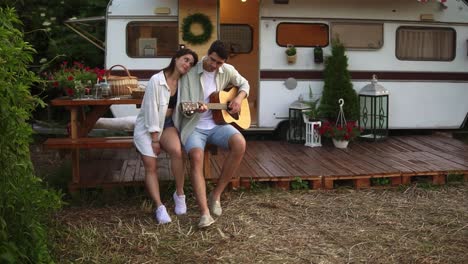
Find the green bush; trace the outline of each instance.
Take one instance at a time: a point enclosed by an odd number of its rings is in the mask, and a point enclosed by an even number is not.
[[[358,120],[359,116],[359,103],[357,94],[353,87],[350,74],[348,70],[348,59],[345,53],[345,48],[341,42],[337,39],[332,40],[332,55],[326,59],[324,73],[324,87],[318,111],[320,116],[333,122],[337,119],[339,111],[339,105],[338,101],[340,98],[344,99],[344,104],[343,108],[344,114],[347,120]]]
[[[60,194],[44,188],[39,178],[35,176],[33,167],[30,159],[29,144],[32,138],[32,129],[27,122],[34,108],[43,102],[31,95],[29,87],[40,79],[28,69],[28,65],[32,62],[33,48],[23,40],[23,34],[18,28],[21,24],[14,10],[9,8],[0,8],[0,146],[0,253],[0,263],[52,263],[53,261],[49,253],[47,235],[47,222],[52,212],[61,206]]]

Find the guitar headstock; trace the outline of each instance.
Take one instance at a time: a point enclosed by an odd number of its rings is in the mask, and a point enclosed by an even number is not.
[[[196,110],[200,108],[200,104],[196,102],[182,102],[180,103],[181,111],[186,115],[192,115],[194,114]]]

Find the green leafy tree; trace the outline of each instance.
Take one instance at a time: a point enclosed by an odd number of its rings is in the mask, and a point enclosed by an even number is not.
[[[48,249],[47,224],[50,214],[61,206],[60,194],[43,187],[40,179],[35,176],[33,167],[30,159],[29,146],[32,134],[31,126],[27,122],[34,108],[43,102],[36,97],[32,96],[29,89],[32,84],[39,81],[36,74],[27,69],[33,60],[34,48],[23,40],[23,34],[18,28],[21,24],[13,9],[0,7],[0,136],[0,252],[0,263],[53,263]]]
[[[45,68],[56,67],[63,61],[80,61],[91,67],[103,67],[104,52],[87,41],[65,26],[65,21],[73,17],[80,18],[95,16],[105,16],[108,0],[37,0],[33,1],[15,0],[0,0],[0,7],[14,7],[18,12],[19,19],[23,22],[24,26],[25,40],[33,45],[37,52],[34,56],[33,68],[37,73]],[[81,26],[88,32],[99,39],[104,40],[105,32],[105,21],[98,23],[82,23]]]
[[[345,116],[347,120],[358,120],[359,116],[359,106],[357,93],[353,88],[349,71],[348,70],[348,59],[345,53],[345,49],[342,43],[340,43],[338,39],[332,41],[332,55],[326,59],[324,73],[324,87],[319,107],[319,112],[321,117],[329,119],[330,121],[334,121],[337,119],[339,111],[339,105],[338,100],[341,98],[345,99],[343,108]]]
[[[71,64],[76,61],[84,64],[92,68],[97,67],[102,68],[104,61],[104,52],[87,41],[65,26],[65,21],[74,17],[81,18],[105,15],[108,0],[36,0],[32,1],[18,0],[0,0],[0,7],[13,7],[17,10],[19,18],[23,23],[22,29],[25,41],[31,44],[37,52],[33,56],[33,62],[29,65],[29,69],[39,74],[46,79],[47,74],[60,68],[61,64],[66,61]],[[67,119],[67,116],[53,108],[47,108],[37,107],[33,114],[35,119],[52,121],[52,119],[62,121]],[[105,36],[105,21],[97,22],[81,23],[79,27],[91,34],[97,39],[104,40]],[[32,95],[38,95],[46,102],[63,94],[57,94],[57,89],[47,89],[47,86],[36,84],[30,87]]]

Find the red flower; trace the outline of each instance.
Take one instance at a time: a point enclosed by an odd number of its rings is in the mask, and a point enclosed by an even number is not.
[[[65,90],[67,94],[67,95],[72,96],[74,94],[74,90],[71,88],[66,88]]]
[[[319,133],[323,136],[325,137],[329,137],[338,140],[352,140],[361,134],[362,129],[359,127],[355,121],[350,121],[348,122],[343,126],[339,124],[332,123],[328,121],[325,121],[319,129]]]
[[[87,67],[82,63],[76,61],[72,63],[66,62],[68,61],[63,61],[60,65],[59,69],[57,69],[53,72],[46,75],[49,88],[54,89],[62,89],[68,95],[78,95],[84,92],[84,89],[80,89],[76,86],[81,83],[84,87],[83,88],[87,86],[91,88],[93,84],[102,79],[102,75],[105,74],[105,70],[102,70],[98,68],[93,68]]]

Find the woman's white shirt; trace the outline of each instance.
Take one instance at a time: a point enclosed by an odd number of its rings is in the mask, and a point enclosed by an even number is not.
[[[151,139],[150,132],[158,132],[159,139],[163,133],[164,123],[170,97],[170,89],[166,81],[163,71],[160,72],[152,76],[148,82],[142,102],[141,108],[136,120],[134,132],[134,142],[136,147],[142,155],[156,157],[151,145]]]

